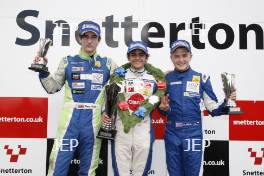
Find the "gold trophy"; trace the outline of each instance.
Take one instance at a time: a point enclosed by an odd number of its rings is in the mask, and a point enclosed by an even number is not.
[[[48,68],[46,65],[47,65],[47,61],[44,58],[46,55],[49,48],[52,43],[52,40],[48,38],[47,39],[45,38],[46,39],[41,38],[39,43],[39,47],[38,56],[39,56],[37,60],[35,59],[33,63],[32,62],[31,67],[28,67],[29,69],[34,71],[39,72],[49,73]]]
[[[229,99],[230,96],[232,92],[234,92],[236,90],[235,85],[235,74],[232,74],[224,72],[224,73],[221,74],[223,84],[223,88],[225,95],[225,96],[227,100],[226,106],[227,106],[229,110],[229,114],[242,114],[240,107],[237,107],[236,102],[233,100]]]

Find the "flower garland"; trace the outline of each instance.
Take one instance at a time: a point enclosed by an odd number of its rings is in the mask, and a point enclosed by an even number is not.
[[[164,74],[161,70],[154,67],[150,64],[145,64],[145,70],[154,77],[157,83],[158,90],[156,91],[154,95],[151,96],[143,102],[139,108],[131,114],[128,109],[128,105],[125,101],[125,97],[123,93],[119,93],[118,96],[118,114],[121,119],[122,123],[124,127],[124,132],[127,133],[129,132],[130,128],[132,128],[149,114],[158,104],[161,97],[165,95],[166,89],[165,75]],[[125,73],[128,68],[130,68],[131,64],[127,63],[117,68],[110,78],[110,84],[114,82],[118,84],[122,84],[122,83],[125,79]]]

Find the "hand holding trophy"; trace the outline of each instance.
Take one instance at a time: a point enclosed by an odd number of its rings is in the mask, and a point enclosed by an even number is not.
[[[98,133],[97,138],[105,139],[114,140],[117,131],[116,130],[115,123],[117,112],[117,105],[118,93],[120,90],[120,88],[115,82],[111,84],[106,86],[105,91],[106,91],[106,95],[105,112],[106,114],[110,119],[107,120],[107,123],[102,122],[104,123],[103,124]]]
[[[240,107],[237,107],[235,100],[230,99],[230,97],[232,94],[232,93],[236,91],[235,84],[235,74],[232,74],[224,72],[224,73],[221,74],[223,85],[224,88],[223,88],[227,102],[226,105],[229,109],[229,114],[242,114]]]
[[[47,66],[46,68],[47,63],[47,59],[45,57],[49,48],[49,46],[52,44],[52,40],[48,38],[46,39],[41,38],[40,40],[39,47],[38,56],[36,57],[31,65],[31,67],[28,67],[29,69],[34,71],[39,72],[49,73],[48,68]]]

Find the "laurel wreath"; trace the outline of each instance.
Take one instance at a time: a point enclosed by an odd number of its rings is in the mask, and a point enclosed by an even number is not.
[[[129,110],[122,110],[118,108],[117,107],[117,111],[120,118],[122,122],[124,128],[124,132],[127,133],[131,130],[130,129],[134,127],[137,123],[141,122],[143,118],[141,118],[134,114],[129,112]],[[165,80],[165,76],[164,74],[160,69],[156,68],[150,64],[146,63],[144,67],[145,67],[145,70],[155,78],[156,82],[166,82]],[[156,104],[151,104],[147,98],[145,101],[143,101],[140,107],[145,107],[146,111],[144,115],[146,118],[152,110],[159,104],[159,100]],[[125,75],[123,74],[115,74],[117,73],[110,75],[110,84],[114,82],[118,84],[122,84],[122,83],[125,79]],[[160,101],[160,98],[165,95],[166,89],[166,88],[162,89],[158,89],[155,93],[154,95],[158,97]],[[118,102],[125,102],[125,98],[124,93],[119,93],[118,96]],[[127,70],[132,65],[129,63],[127,63],[116,69],[124,68],[122,69]]]

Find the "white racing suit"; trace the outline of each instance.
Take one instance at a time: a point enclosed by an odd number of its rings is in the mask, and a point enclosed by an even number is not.
[[[112,163],[114,171],[114,176],[130,176],[128,175],[139,176],[146,175],[150,168],[151,164],[152,151],[152,147],[154,139],[153,131],[151,127],[151,115],[144,118],[141,122],[137,123],[135,127],[131,128],[128,133],[124,133],[122,121],[119,116],[117,116],[116,125],[117,130],[117,134],[115,139],[112,143]],[[123,83],[125,99],[129,106],[129,111],[133,112],[139,107],[141,102],[145,100],[153,94],[156,88],[156,82],[153,76],[147,73],[147,71],[137,72],[130,68],[126,70],[125,76],[125,80]]]

